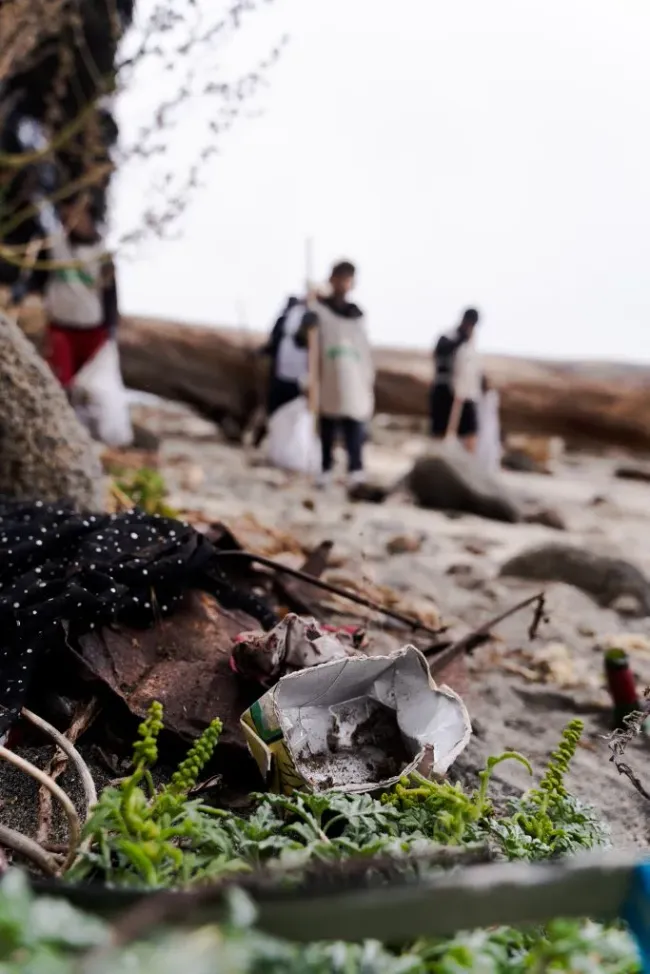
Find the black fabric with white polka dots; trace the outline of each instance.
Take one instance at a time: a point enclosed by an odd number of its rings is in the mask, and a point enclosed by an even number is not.
[[[175,610],[185,590],[198,589],[213,593],[225,608],[245,610],[267,629],[275,625],[276,617],[262,602],[232,585],[220,567],[218,553],[212,544],[188,524],[135,511],[116,515],[98,514],[80,515],[64,504],[22,503],[0,498],[0,735],[4,734],[19,712],[43,654],[65,638],[64,622],[68,625],[70,635],[76,637],[112,623],[145,629]]]

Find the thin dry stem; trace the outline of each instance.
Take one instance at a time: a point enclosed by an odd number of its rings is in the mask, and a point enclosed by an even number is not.
[[[536,636],[538,627],[545,616],[544,605],[545,596],[542,592],[526,599],[489,620],[468,634],[453,645],[430,657],[430,670],[433,675],[439,673],[458,657],[469,653],[483,643],[489,640],[492,629],[497,625],[513,615],[535,604],[535,614],[528,634],[532,640]]]
[[[54,58],[43,117],[38,118],[45,144],[14,153],[0,152],[0,182],[9,185],[16,174],[28,176],[39,163],[55,162],[59,185],[48,201],[53,204],[85,189],[106,190],[112,169],[163,159],[147,180],[148,194],[130,226],[116,240],[116,249],[137,243],[150,234],[167,239],[201,181],[201,174],[225,133],[245,111],[246,103],[259,91],[280,53],[284,38],[249,72],[231,81],[222,80],[214,53],[218,44],[240,28],[245,17],[262,5],[262,0],[229,0],[210,9],[163,0],[145,8],[136,25],[125,33],[114,0],[106,0],[106,50],[118,49],[112,70],[104,75],[97,64],[96,38],[89,31],[81,5],[63,0],[0,0],[0,35],[4,38],[0,57],[0,84],[25,74]],[[140,77],[141,67],[157,63],[158,76],[170,82],[153,88],[161,92],[158,102],[144,109],[146,121],[115,146],[107,145],[101,118],[109,100],[132,88],[152,89],[148,76]],[[186,105],[208,99],[210,106],[200,132],[194,125],[193,138],[198,142],[194,162],[183,169],[163,161],[172,139],[178,143],[178,128],[187,118]],[[40,216],[30,188],[5,197],[0,239]],[[83,100],[73,117],[68,114],[70,97]],[[6,117],[15,103],[0,99],[0,115]],[[20,259],[14,254],[0,255],[11,264]],[[84,73],[86,92],[74,72]],[[72,160],[77,171],[74,177],[68,167]]]
[[[32,777],[41,785],[47,788],[60,802],[63,807],[68,822],[69,832],[69,851],[62,869],[63,873],[71,865],[80,842],[81,830],[79,818],[75,808],[68,795],[43,771],[28,761],[3,746],[0,746],[0,758],[5,760]]]
[[[84,820],[88,818],[90,810],[97,802],[97,793],[94,781],[87,765],[73,744],[89,726],[96,712],[96,701],[93,700],[78,713],[66,737],[41,717],[23,707],[22,714],[27,720],[37,727],[59,747],[63,754],[55,756],[49,770],[49,776],[53,782],[62,774],[67,766],[67,758],[71,760],[81,779],[86,801]],[[48,840],[52,814],[51,803],[51,792],[42,787],[39,794],[40,812],[40,821],[37,839],[42,844]]]
[[[637,792],[646,800],[650,802],[650,792],[643,784],[641,780],[628,763],[623,760],[627,748],[634,739],[640,735],[650,712],[650,704],[646,702],[644,710],[634,712],[625,719],[625,728],[615,730],[609,738],[609,746],[611,753],[610,761],[621,775],[626,776]],[[647,701],[650,694],[650,690],[647,688],[644,695]]]
[[[59,870],[59,865],[55,858],[49,854],[35,841],[22,834],[4,825],[0,825],[0,843],[7,848],[12,850],[31,862],[48,876],[53,877],[57,875]]]

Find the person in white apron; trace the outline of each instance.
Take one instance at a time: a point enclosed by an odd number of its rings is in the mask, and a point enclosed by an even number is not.
[[[117,298],[114,269],[107,253],[105,244],[92,213],[90,201],[82,197],[60,204],[57,214],[52,217],[52,229],[48,236],[48,243],[38,252],[37,268],[21,285],[24,292],[41,291],[47,321],[46,356],[48,363],[64,388],[68,391],[77,375],[111,337],[118,319]]]

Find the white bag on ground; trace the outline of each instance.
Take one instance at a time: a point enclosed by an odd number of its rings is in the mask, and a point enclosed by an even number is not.
[[[83,367],[75,377],[72,384],[72,401],[80,418],[88,427],[94,437],[110,447],[121,447],[129,445],[134,440],[127,394],[122,378],[117,343],[113,340],[107,340],[93,357]]]
[[[478,408],[478,427],[477,458],[483,467],[491,473],[495,473],[500,469],[502,452],[501,443],[500,416],[499,418],[500,402],[499,395],[496,390],[491,389],[482,395]]]
[[[308,407],[305,396],[299,396],[273,413],[268,422],[268,458],[273,465],[282,469],[308,474],[315,474],[320,470],[321,460],[320,441],[315,429],[313,416]]]

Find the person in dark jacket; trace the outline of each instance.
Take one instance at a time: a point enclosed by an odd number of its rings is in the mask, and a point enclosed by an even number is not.
[[[453,331],[438,338],[434,352],[435,374],[430,396],[431,435],[438,439],[457,436],[471,452],[475,449],[478,426],[478,405],[481,394],[481,375],[478,358],[473,341],[474,333],[479,320],[479,313],[471,307],[465,311],[459,324]]]
[[[295,297],[290,297],[285,308],[273,327],[268,341],[261,351],[270,361],[270,369],[267,400],[267,418],[274,414],[278,409],[304,394],[309,371],[307,350],[296,342],[296,338],[311,321],[313,314],[308,310],[305,302]]]

